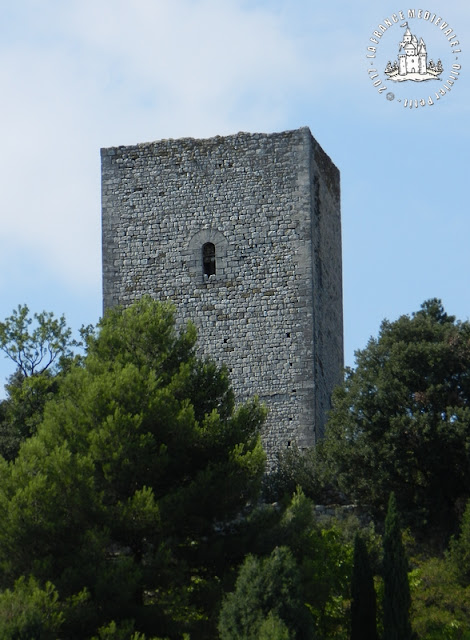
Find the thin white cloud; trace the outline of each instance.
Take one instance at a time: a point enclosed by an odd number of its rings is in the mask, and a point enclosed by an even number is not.
[[[111,4],[85,3],[73,25],[80,24],[80,19],[87,20],[89,6],[95,27],[81,32],[88,40],[87,46],[96,50],[98,56],[107,67],[109,90],[119,92],[123,83],[130,93],[127,98],[134,109],[149,107],[157,118],[162,118],[167,128],[172,120],[176,135],[200,135],[220,133],[231,130],[245,109],[249,117],[262,112],[267,128],[278,122],[283,104],[285,114],[292,90],[301,90],[306,64],[293,39],[285,35],[279,18],[265,10],[242,10],[238,3],[206,0],[202,2],[154,3],[141,1],[119,5],[120,16],[117,21]],[[119,61],[119,72],[116,73],[115,61]]]
[[[29,1],[23,31],[18,31],[16,37],[0,46],[0,80],[4,97],[0,104],[0,116],[5,127],[0,168],[4,211],[3,234],[12,244],[21,243],[64,278],[81,283],[99,278],[99,147],[181,135],[201,136],[222,134],[243,128],[276,129],[285,120],[292,92],[301,90],[305,66],[294,39],[284,34],[282,20],[267,9],[248,10],[236,2],[184,1],[172,3],[137,0],[133,3],[84,1],[67,3],[47,2],[43,11],[39,2]]]

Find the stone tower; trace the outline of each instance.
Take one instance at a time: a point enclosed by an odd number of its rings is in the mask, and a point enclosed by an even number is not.
[[[263,438],[269,456],[294,443],[301,447],[312,445],[323,432],[332,389],[340,379],[343,362],[342,279],[339,171],[306,128],[274,134],[239,134],[202,140],[189,138],[102,149],[102,212],[104,309],[117,304],[128,305],[144,294],[175,303],[179,323],[191,319],[198,329],[198,343],[202,353],[228,366],[236,396],[241,401],[257,394],[270,410]]]

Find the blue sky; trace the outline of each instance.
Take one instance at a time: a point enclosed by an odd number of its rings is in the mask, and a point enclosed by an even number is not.
[[[383,32],[374,61],[366,58],[369,39],[384,19],[419,6],[363,0],[319,3],[307,0],[20,0],[0,3],[0,59],[2,150],[0,155],[1,219],[0,244],[0,318],[6,318],[18,304],[65,315],[72,329],[97,321],[101,314],[100,148],[182,136],[207,137],[243,131],[273,132],[307,126],[341,171],[342,191],[344,324],[346,365],[354,364],[354,350],[365,346],[370,336],[377,334],[381,320],[416,311],[426,298],[441,297],[447,311],[464,320],[469,318],[470,220],[468,190],[470,157],[470,7],[468,0],[438,1],[428,10],[446,21],[461,42],[460,76],[447,94],[431,106],[403,108],[404,98],[433,95],[442,82],[387,84],[396,100],[388,100],[374,86],[368,72],[374,62],[383,80],[384,60],[396,58],[404,30],[399,23]],[[408,21],[412,31],[427,42],[429,57],[441,57],[445,70],[457,61],[440,27],[417,17]],[[8,362],[0,357],[0,380],[13,371]]]

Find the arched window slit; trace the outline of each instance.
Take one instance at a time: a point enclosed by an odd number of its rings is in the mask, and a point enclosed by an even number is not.
[[[203,271],[204,275],[209,276],[216,274],[216,259],[215,246],[212,242],[208,242],[203,245],[202,249],[203,265]]]

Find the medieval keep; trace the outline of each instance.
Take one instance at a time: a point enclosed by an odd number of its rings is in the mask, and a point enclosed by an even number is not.
[[[301,447],[310,446],[322,435],[333,386],[340,381],[343,359],[341,237],[339,171],[305,127],[294,131],[271,134],[240,133],[222,138],[169,140],[102,149],[102,212],[104,309],[117,304],[128,305],[146,293],[159,300],[171,300],[176,306],[178,322],[193,321],[198,329],[198,343],[202,354],[228,366],[237,399],[243,401],[257,394],[270,410],[262,439],[271,459],[277,450],[296,444]]]
[[[410,30],[407,26],[403,40],[400,44],[400,53],[402,50],[405,52],[399,54],[399,74],[404,75],[411,73],[427,74],[427,53],[425,44],[423,39],[421,37],[419,44],[416,36],[411,34]]]

